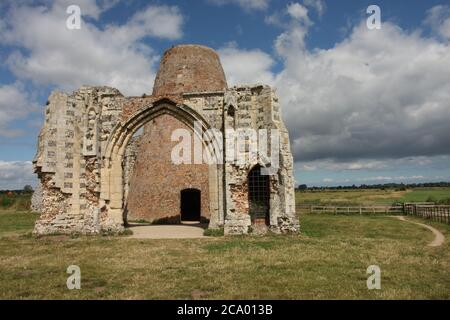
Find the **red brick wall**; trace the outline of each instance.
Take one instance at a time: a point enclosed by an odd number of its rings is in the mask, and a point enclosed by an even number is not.
[[[180,214],[180,191],[186,188],[195,188],[201,190],[201,215],[206,218],[210,218],[209,199],[208,164],[190,165],[186,164],[178,165],[173,164],[171,160],[172,148],[179,143],[170,141],[172,133],[175,129],[183,128],[193,132],[190,128],[172,116],[168,115],[162,115],[145,125],[145,130],[141,137],[134,171],[130,181],[130,192],[127,200],[128,220],[143,219],[149,221],[171,218],[178,219]]]

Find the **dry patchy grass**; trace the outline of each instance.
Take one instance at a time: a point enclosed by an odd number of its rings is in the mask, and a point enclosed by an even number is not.
[[[426,244],[434,238],[429,231],[418,226],[386,217],[307,215],[301,217],[302,235],[256,237],[250,236],[176,240],[139,240],[120,237],[85,237],[73,238],[62,236],[34,238],[29,235],[32,225],[32,218],[27,228],[21,228],[16,233],[4,232],[4,223],[0,225],[0,298],[5,299],[139,299],[319,299],[362,299],[412,299],[416,298],[437,299],[450,299],[450,253],[448,241],[441,248],[429,248]],[[368,290],[366,286],[366,268],[373,264],[380,265],[382,273],[382,290]],[[72,264],[80,266],[82,275],[81,290],[67,290],[66,285],[66,267]],[[448,226],[437,224],[438,228],[449,238],[450,230]],[[0,213],[0,218],[3,222],[4,213]]]

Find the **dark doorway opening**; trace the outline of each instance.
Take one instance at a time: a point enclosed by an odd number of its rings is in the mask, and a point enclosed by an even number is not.
[[[200,221],[201,215],[201,194],[200,190],[196,189],[185,189],[181,191],[181,221]]]
[[[261,175],[261,166],[257,165],[248,173],[248,190],[249,212],[251,219],[253,224],[261,224],[270,225],[270,194],[269,175]]]

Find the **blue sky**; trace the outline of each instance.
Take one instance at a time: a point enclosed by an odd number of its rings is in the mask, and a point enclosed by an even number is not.
[[[450,1],[362,1],[349,0],[331,1],[311,0],[291,1],[255,0],[140,1],[136,0],[68,1],[49,1],[11,0],[0,3],[0,188],[19,188],[28,183],[35,184],[31,164],[47,98],[52,90],[72,91],[84,84],[115,86],[125,94],[136,95],[150,92],[160,56],[170,46],[182,43],[196,43],[209,46],[217,50],[222,60],[229,84],[263,82],[277,88],[295,156],[295,175],[297,182],[313,185],[363,184],[397,182],[450,181]],[[81,30],[68,31],[65,26],[66,9],[69,4],[80,5],[83,20]],[[366,8],[374,3],[381,8],[382,30],[369,30],[366,26]]]

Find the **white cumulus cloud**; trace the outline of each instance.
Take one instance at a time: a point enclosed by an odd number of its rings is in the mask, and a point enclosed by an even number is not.
[[[324,50],[307,51],[298,46],[284,43],[280,52],[285,62],[285,69],[276,77],[276,83],[285,112],[285,118],[290,129],[294,148],[298,159],[306,160],[328,158],[404,157],[409,156],[448,154],[450,147],[450,127],[448,123],[450,119],[450,49],[448,44],[421,37],[418,33],[408,33],[392,23],[385,22],[382,29],[374,32],[367,29],[363,23],[355,28],[350,37],[332,48]]]
[[[274,76],[270,69],[273,66],[274,62],[273,58],[268,54],[258,49],[248,50],[239,49],[232,44],[218,50],[223,67],[227,77],[227,81],[230,86],[238,84],[248,84],[259,83],[272,84],[274,81]]]
[[[292,3],[287,6],[287,13],[293,18],[297,20],[309,20],[307,8],[302,5],[298,3]]]
[[[252,70],[254,74],[265,72],[268,79],[275,79],[273,85],[277,88],[296,160],[306,164],[305,170],[314,170],[321,162],[326,161],[338,168],[348,170],[367,170],[384,168],[388,159],[403,159],[407,157],[432,157],[450,154],[450,48],[448,42],[440,38],[424,36],[421,29],[410,31],[403,30],[393,22],[384,21],[381,30],[368,30],[364,20],[354,26],[348,37],[327,49],[308,50],[304,43],[312,23],[304,6],[298,3],[290,3],[285,9],[266,18],[266,22],[284,28],[274,42],[275,51],[283,65],[282,71],[273,74],[267,64],[254,64],[258,71]],[[435,30],[445,36],[446,24],[450,15],[431,9],[427,19],[434,14]],[[249,80],[240,68],[224,63],[228,79]],[[233,47],[228,58],[231,62],[233,58],[250,51]]]
[[[59,2],[53,2],[45,6],[17,5],[9,7],[3,18],[3,23],[0,29],[0,41],[16,49],[7,57],[7,64],[18,78],[31,80],[38,85],[52,85],[67,91],[75,89],[82,85],[109,85],[117,88],[127,95],[138,95],[151,92],[155,72],[154,67],[160,58],[149,46],[142,43],[142,39],[149,36],[173,40],[182,37],[183,16],[177,7],[162,5],[151,5],[133,15],[126,23],[120,25],[112,24],[100,27],[84,19],[79,30],[70,30],[66,28],[66,7]],[[98,7],[93,0],[80,5],[82,14],[86,13],[94,18],[110,6]]]
[[[30,185],[34,186],[37,184],[37,180],[36,176],[33,172],[32,163],[31,161],[4,161],[0,160],[0,190],[9,189],[22,189],[26,185]]]
[[[438,5],[433,7],[427,11],[427,16],[424,22],[428,25],[443,38],[450,41],[450,5]]]
[[[321,16],[323,15],[326,9],[326,5],[324,1],[322,0],[305,0],[303,1],[305,6],[308,7],[312,8],[316,10],[318,15]]]
[[[32,100],[22,84],[18,83],[17,83],[0,86],[0,137],[13,137],[23,134],[22,130],[15,127],[11,127],[11,122],[14,120],[26,117],[29,113],[37,110],[37,105]]]

